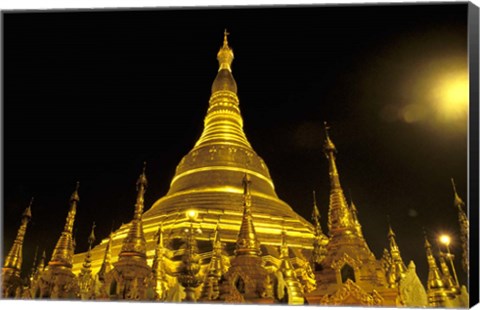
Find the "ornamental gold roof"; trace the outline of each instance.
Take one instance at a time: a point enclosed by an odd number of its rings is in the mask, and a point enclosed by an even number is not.
[[[243,213],[243,194],[242,178],[246,174],[252,179],[250,189],[252,218],[258,240],[264,249],[270,247],[274,249],[281,244],[281,233],[285,228],[292,242],[289,247],[304,259],[304,252],[312,249],[314,234],[312,225],[298,214],[285,202],[278,197],[266,163],[253,149],[244,132],[236,83],[232,73],[233,51],[230,46],[225,31],[223,43],[218,52],[219,69],[212,85],[212,91],[204,120],[204,127],[200,137],[191,150],[182,158],[177,166],[167,194],[159,199],[142,215],[142,219],[147,249],[146,254],[149,260],[153,259],[155,251],[155,234],[161,224],[165,233],[164,238],[179,241],[190,224],[186,214],[190,210],[195,210],[198,215],[195,222],[203,232],[197,236],[201,252],[211,251],[211,237],[217,227],[222,231],[220,238],[226,245],[226,251],[232,255],[242,221]],[[123,225],[112,234],[112,260],[117,256],[132,223]],[[108,240],[106,239],[92,250],[92,268],[99,269],[103,259]],[[78,256],[79,268],[84,253]],[[173,242],[175,250],[178,243]]]

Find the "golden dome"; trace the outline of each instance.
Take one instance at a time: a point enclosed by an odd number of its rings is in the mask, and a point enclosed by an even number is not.
[[[200,242],[200,251],[202,251],[202,241],[208,241],[207,249],[211,247],[211,241],[217,226],[220,232],[220,241],[230,245],[232,254],[242,220],[243,212],[243,191],[242,180],[246,173],[251,179],[251,207],[256,232],[264,254],[278,255],[278,247],[281,243],[281,231],[287,231],[291,241],[289,245],[295,255],[305,259],[313,247],[313,226],[299,215],[286,203],[278,198],[266,164],[251,147],[243,130],[243,120],[240,112],[236,84],[231,73],[231,63],[233,59],[233,53],[228,45],[225,34],[224,43],[218,54],[219,71],[213,85],[208,109],[204,121],[203,132],[191,151],[183,157],[178,165],[167,194],[156,201],[149,210],[144,213],[142,218],[149,258],[153,257],[155,245],[154,235],[160,224],[173,240],[184,238],[184,230],[189,228],[190,220],[186,215],[188,211],[193,209],[197,211],[196,223],[203,232],[196,237]],[[128,223],[114,233],[112,253],[114,258],[120,250],[121,242],[128,230]],[[108,240],[106,238],[97,248],[98,262],[91,264],[99,269]]]

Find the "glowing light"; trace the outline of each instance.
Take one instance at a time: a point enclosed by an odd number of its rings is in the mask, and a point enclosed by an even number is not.
[[[195,220],[198,214],[199,213],[195,210],[188,210],[186,213],[187,218],[191,220]]]
[[[453,120],[466,117],[468,106],[468,77],[466,73],[459,72],[447,75],[439,82],[439,86],[435,89],[439,92],[435,95],[438,102],[438,111],[441,117],[445,120]]]
[[[469,82],[467,60],[462,56],[451,56],[453,57],[438,58],[421,64],[406,77],[398,92],[391,102],[385,103],[378,113],[381,119],[387,122],[400,121],[409,124],[427,124],[436,128],[445,128],[465,131],[467,128],[467,124],[469,100]]]
[[[439,237],[439,241],[444,244],[448,246],[450,244],[451,240],[450,236],[446,235],[442,235]]]

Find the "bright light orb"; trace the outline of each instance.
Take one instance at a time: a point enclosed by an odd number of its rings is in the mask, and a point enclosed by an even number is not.
[[[451,240],[450,236],[446,235],[441,235],[439,239],[441,243],[442,243],[448,246],[450,244]]]
[[[468,112],[468,104],[469,100],[468,95],[469,88],[468,87],[468,75],[463,72],[454,73],[450,74],[443,77],[436,89],[436,103],[438,115],[445,121],[449,121],[459,119],[465,119]]]
[[[195,220],[198,214],[199,213],[195,210],[188,210],[186,213],[187,218],[191,220]]]

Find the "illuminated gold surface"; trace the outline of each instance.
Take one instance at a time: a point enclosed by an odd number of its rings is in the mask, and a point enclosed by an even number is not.
[[[280,300],[285,299],[288,304],[295,305],[303,305],[304,303],[303,288],[301,284],[296,275],[295,270],[290,260],[289,254],[289,250],[287,240],[287,236],[285,230],[282,233],[282,241],[280,258],[281,262],[276,275],[277,277],[277,281],[283,285],[277,285],[277,295]]]
[[[391,226],[388,235],[390,247],[378,261],[368,247],[363,235],[355,203],[348,204],[343,192],[336,162],[336,148],[326,128],[324,151],[329,164],[330,198],[328,217],[328,237],[324,235],[320,223],[320,214],[314,197],[312,225],[300,216],[287,204],[278,198],[266,164],[253,150],[244,133],[237,92],[237,85],[232,74],[233,51],[229,46],[225,30],[223,44],[218,53],[219,69],[212,86],[212,91],[202,133],[192,150],[182,158],[171,181],[169,191],[144,212],[144,197],[147,186],[145,167],[137,182],[137,194],[133,219],[86,252],[75,255],[72,274],[71,256],[73,252],[72,232],[78,199],[77,191],[72,195],[71,206],[64,229],[55,249],[47,270],[40,266],[32,277],[32,284],[28,292],[32,298],[45,298],[113,300],[202,301],[236,303],[273,303],[344,305],[392,306],[425,306],[427,300],[425,291],[416,273],[413,262],[405,267]],[[445,290],[437,267],[429,284],[428,304],[448,305],[450,295],[465,296],[463,291]],[[427,248],[429,267],[437,264]],[[455,191],[455,204],[460,201]]]
[[[244,255],[254,255],[258,256],[261,254],[260,245],[257,238],[253,222],[251,211],[251,204],[250,181],[250,177],[246,173],[243,179],[244,195],[244,211],[240,228],[240,231],[237,240],[235,252],[235,256]]]
[[[121,260],[125,257],[137,256],[142,259],[146,259],[146,242],[144,234],[142,220],[142,216],[144,208],[144,195],[148,184],[145,173],[145,163],[142,174],[139,177],[136,184],[137,186],[137,197],[135,205],[134,214],[128,233],[123,242],[122,248],[119,254],[119,260]]]
[[[79,201],[78,190],[79,186],[79,182],[77,182],[76,189],[72,194],[70,200],[70,209],[68,213],[64,229],[55,247],[50,261],[48,265],[51,266],[63,266],[68,268],[72,267],[73,260],[74,248],[72,236],[73,228],[77,207]]]
[[[401,257],[400,251],[396,242],[395,235],[391,226],[389,226],[388,239],[389,239],[390,251],[391,260],[392,260],[389,272],[393,279],[393,283],[389,283],[394,287],[397,286],[400,281],[405,275],[407,269]]]
[[[17,232],[17,234],[13,244],[5,259],[2,271],[2,288],[1,292],[3,297],[14,297],[19,295],[23,289],[22,281],[20,275],[23,259],[23,243],[28,223],[31,219],[31,207],[34,199],[32,198],[29,205],[22,214],[21,224]]]
[[[315,191],[313,191],[313,204],[312,219],[314,223],[315,235],[312,254],[311,258],[311,262],[314,263],[320,264],[324,258],[326,254],[326,246],[329,240],[324,234],[321,227],[320,220],[320,213],[317,206],[316,199]]]
[[[78,194],[79,184],[77,181],[76,188],[70,198],[70,208],[67,216],[65,225],[60,237],[55,247],[51,258],[47,266],[30,285],[30,297],[35,298],[66,299],[71,299],[78,298],[79,290],[79,283],[77,277],[72,271],[72,267],[74,248],[72,234],[79,196]]]
[[[354,204],[349,207],[343,192],[337,167],[335,155],[337,151],[328,131],[329,127],[325,124],[325,138],[324,151],[329,164],[330,192],[330,198],[328,218],[329,240],[325,247],[325,257],[315,265],[317,270],[315,272],[317,287],[314,291],[307,293],[305,297],[310,304],[347,305],[370,305],[399,306],[397,289],[389,287],[386,276],[386,272],[381,261],[377,260],[369,248],[363,236],[357,216],[357,210]]]
[[[140,175],[137,181],[137,196],[134,211],[134,216],[126,236],[123,240],[121,249],[118,255],[118,261],[114,263],[112,269],[104,274],[104,280],[100,285],[99,291],[95,299],[126,300],[155,300],[155,292],[154,288],[155,284],[154,274],[150,266],[147,262],[146,247],[146,242],[143,230],[142,219],[142,215],[144,207],[144,195],[148,184],[145,172],[145,168],[146,164],[144,164],[143,171]],[[106,259],[108,254],[104,254]]]
[[[95,240],[94,230],[95,226],[95,223],[93,223],[92,228],[90,235],[88,239],[89,244],[89,248],[85,257],[81,272],[79,273],[78,278],[79,290],[80,298],[83,300],[87,300],[94,299],[95,295],[95,279],[92,273],[91,266],[91,251],[92,245]]]
[[[260,244],[257,238],[252,218],[251,210],[250,179],[246,173],[243,180],[244,193],[243,198],[243,211],[242,221],[236,242],[235,255],[231,261],[231,266],[225,274],[221,286],[219,299],[229,303],[247,303],[263,301],[273,303],[273,296],[270,290],[271,284],[269,274],[262,261],[260,248]]]
[[[447,299],[447,290],[446,290],[439,270],[435,259],[433,255],[431,250],[431,246],[427,238],[425,236],[425,246],[428,265],[429,268],[427,285],[428,301],[429,306],[436,307],[445,307]]]
[[[243,121],[240,113],[236,82],[232,74],[233,51],[227,42],[227,33],[224,33],[224,42],[218,53],[219,70],[212,85],[212,92],[204,122],[204,130],[191,151],[179,163],[167,194],[155,202],[142,216],[146,245],[147,260],[151,263],[155,254],[155,234],[161,224],[169,240],[180,240],[184,230],[189,227],[189,220],[185,215],[188,210],[194,209],[197,213],[197,218],[203,233],[196,236],[199,241],[200,254],[209,257],[212,248],[203,241],[209,241],[217,226],[221,232],[221,242],[225,243],[228,250],[235,243],[242,219],[242,177],[246,172],[252,180],[251,195],[252,217],[258,239],[262,246],[273,249],[281,244],[281,231],[285,228],[292,243],[289,245],[294,253],[303,260],[308,260],[313,245],[314,231],[312,225],[296,213],[289,205],[278,198],[266,164],[255,152],[248,141],[243,130]],[[123,225],[112,234],[111,254],[114,262],[120,251],[122,241],[127,235],[132,223]],[[102,263],[108,239],[104,240],[92,250],[92,269],[98,271]],[[85,253],[76,256],[74,270],[79,273]],[[175,270],[179,267],[174,258],[170,266]],[[179,249],[171,249],[173,255]],[[204,273],[206,266],[199,272]],[[230,249],[229,255],[233,255]]]
[[[200,300],[205,301],[212,301],[220,299],[220,282],[222,278],[227,271],[230,266],[230,261],[224,250],[224,244],[220,240],[218,227],[215,231],[213,242],[213,251],[211,259],[207,271],[202,289],[201,294]]]

